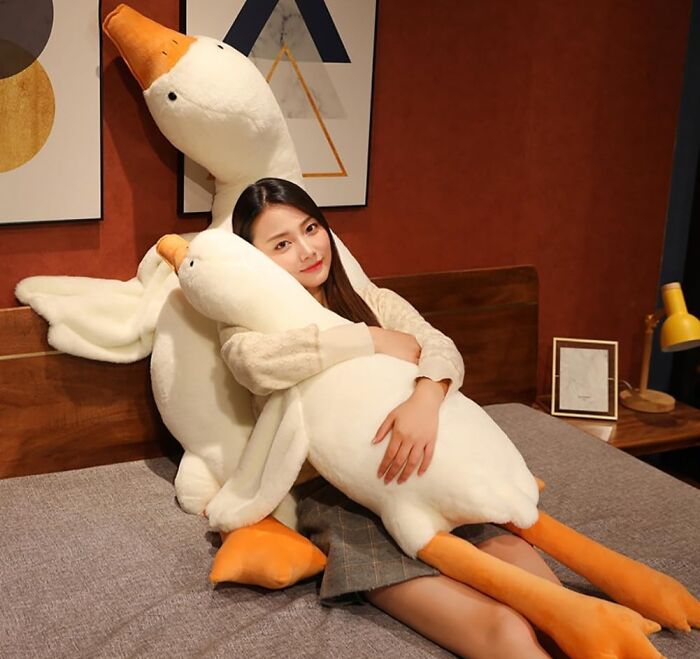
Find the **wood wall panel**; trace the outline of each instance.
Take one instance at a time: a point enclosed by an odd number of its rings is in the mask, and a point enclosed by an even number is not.
[[[47,324],[45,320],[32,311],[30,307],[19,307],[7,309],[0,309],[0,357],[50,351],[55,351],[47,342]]]
[[[49,472],[178,453],[178,446],[162,423],[151,394],[148,358],[131,364],[115,364],[93,361],[55,352],[28,357],[49,347],[46,341],[47,323],[28,308],[0,311],[0,337],[7,340],[0,353],[0,477]],[[18,348],[16,353],[10,352],[9,347]]]

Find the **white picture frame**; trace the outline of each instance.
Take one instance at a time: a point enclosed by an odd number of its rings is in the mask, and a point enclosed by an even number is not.
[[[606,420],[618,420],[618,341],[611,341],[554,337],[553,342],[551,414],[557,416],[575,417]]]
[[[181,31],[194,36],[202,35],[220,39],[249,56],[268,80],[284,114],[300,160],[306,190],[320,207],[362,206],[367,204],[367,192],[377,0],[207,0],[184,0]],[[182,215],[210,212],[214,185],[209,173],[183,155],[179,175],[178,207]]]

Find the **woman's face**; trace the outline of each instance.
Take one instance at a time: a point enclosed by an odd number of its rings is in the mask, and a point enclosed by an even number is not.
[[[332,256],[328,232],[313,218],[291,206],[279,204],[273,204],[267,206],[254,221],[252,227],[253,245],[263,252],[288,272],[311,293],[317,292],[328,277]]]

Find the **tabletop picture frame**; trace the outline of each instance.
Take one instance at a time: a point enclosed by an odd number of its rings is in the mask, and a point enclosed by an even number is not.
[[[618,341],[612,341],[553,337],[551,414],[557,416],[575,417],[606,420],[618,420]]]

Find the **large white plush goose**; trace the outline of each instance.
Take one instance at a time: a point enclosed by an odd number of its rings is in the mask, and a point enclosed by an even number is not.
[[[659,625],[637,613],[673,626],[700,625],[700,603],[678,582],[590,540],[537,510],[538,484],[510,440],[480,407],[457,391],[447,397],[441,407],[438,436],[431,466],[421,477],[387,485],[375,476],[384,450],[369,442],[385,415],[412,392],[418,367],[405,361],[379,354],[345,361],[272,396],[264,408],[237,470],[207,507],[217,527],[236,528],[258,521],[272,511],[291,486],[306,457],[325,478],[353,499],[377,513],[391,535],[408,555],[420,558],[444,572],[511,605],[549,633],[571,657],[625,657],[642,659],[661,656],[644,635],[659,630]],[[188,246],[178,235],[161,239],[158,249],[178,270],[181,287],[194,308],[212,319],[262,332],[281,332],[314,323],[322,330],[351,322],[322,307],[295,279],[256,248],[232,233],[221,237],[203,232]],[[630,608],[575,593],[485,554],[465,541],[446,533],[459,525],[479,522],[507,523],[510,528],[544,548]]]
[[[177,277],[152,247],[143,258],[136,277],[127,282],[77,277],[30,277],[17,284],[16,296],[50,321],[49,342],[55,348],[74,355],[113,362],[132,362],[151,353],[151,373],[154,395],[164,423],[185,449],[175,483],[178,500],[186,511],[200,514],[234,469],[254,424],[249,393],[235,381],[220,357],[216,324],[192,310],[179,292]],[[238,196],[247,185],[264,176],[282,177],[303,185],[300,167],[283,115],[265,79],[249,59],[226,44],[208,37],[191,37],[162,26],[123,4],[106,17],[104,27],[142,88],[148,108],[161,131],[180,150],[214,175],[216,188],[209,231],[231,232],[231,214]],[[362,288],[370,282],[340,239],[335,236],[340,255],[353,287]],[[294,524],[290,505],[275,513],[288,524]]]

